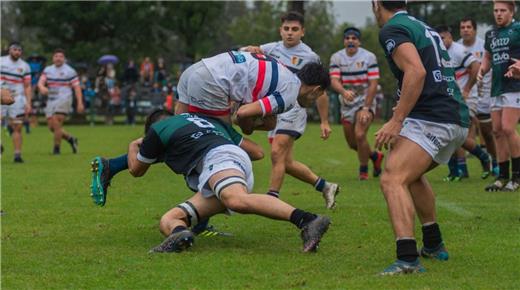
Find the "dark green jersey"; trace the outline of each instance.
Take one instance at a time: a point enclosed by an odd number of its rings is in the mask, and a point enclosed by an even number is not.
[[[457,124],[464,127],[469,127],[469,115],[468,108],[464,102],[459,89],[455,81],[454,69],[451,65],[448,53],[438,33],[422,22],[402,11],[395,14],[381,30],[379,36],[380,43],[384,50],[391,69],[398,82],[397,98],[399,98],[404,74],[393,61],[392,55],[395,49],[400,45],[407,42],[411,43],[416,47],[426,72],[426,76],[424,86],[418,100],[408,117],[440,123],[446,123]]]
[[[508,27],[495,27],[487,32],[485,38],[485,48],[491,56],[492,72],[492,87],[491,96],[494,97],[499,96],[505,93],[516,92],[520,92],[520,80],[517,79],[504,77],[508,67],[515,62],[511,58],[520,59],[520,23],[513,21]]]
[[[190,173],[197,165],[207,152],[214,148],[222,145],[231,144],[239,145],[243,138],[233,127],[217,119],[205,116],[185,113],[167,118],[152,125],[149,131],[145,137],[139,151],[137,158],[142,162],[151,164],[161,158],[175,173],[186,175]]]

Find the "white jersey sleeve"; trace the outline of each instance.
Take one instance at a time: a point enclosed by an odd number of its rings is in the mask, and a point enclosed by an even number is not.
[[[329,74],[331,78],[334,78],[341,79],[341,70],[340,66],[341,62],[341,58],[339,54],[342,51],[340,50],[332,55],[330,61],[329,70]]]
[[[297,105],[297,99],[299,92],[300,84],[296,82],[291,82],[279,87],[280,90],[275,91],[271,94],[266,96],[259,100],[263,112],[263,116],[267,115],[276,114],[280,114],[286,112],[290,110]]]
[[[369,80],[379,79],[380,76],[378,63],[375,54],[374,54],[370,52],[367,55],[367,64],[368,66],[367,71],[367,75]]]

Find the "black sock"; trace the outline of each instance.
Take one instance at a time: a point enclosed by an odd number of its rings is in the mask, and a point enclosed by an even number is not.
[[[316,215],[299,209],[295,209],[291,214],[290,218],[290,222],[292,223],[300,229],[301,229],[306,225],[317,217]]]
[[[396,247],[397,259],[402,261],[409,262],[413,262],[417,260],[418,256],[418,254],[416,242],[414,239],[402,239],[396,241]]]
[[[54,145],[53,152],[56,153],[60,153],[60,145]]]
[[[180,232],[187,229],[187,227],[183,226],[178,226],[174,228],[171,233],[172,234],[179,232]]]
[[[430,249],[434,249],[438,247],[441,243],[442,242],[442,238],[439,226],[437,223],[435,223],[430,225],[424,226],[422,226],[423,240],[423,244],[425,248]]]
[[[520,179],[520,155],[519,157],[513,158],[511,159],[512,167],[512,178],[516,180]]]
[[[501,162],[499,164],[499,172],[500,170],[499,177],[501,179],[509,179],[510,176],[509,171],[509,165],[510,163],[508,159],[507,161]]]
[[[279,198],[279,194],[280,195],[278,191],[273,190],[269,190],[266,194],[272,196],[276,198]]]

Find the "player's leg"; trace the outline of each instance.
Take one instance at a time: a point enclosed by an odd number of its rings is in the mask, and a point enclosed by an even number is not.
[[[482,171],[481,178],[484,179],[488,177],[491,173],[491,159],[489,154],[480,147],[477,143],[475,139],[475,129],[477,123],[478,125],[478,121],[476,118],[472,118],[472,121],[469,129],[469,133],[462,147],[473,155],[478,158],[480,162],[482,167]],[[467,166],[465,166],[465,170],[467,171]],[[463,168],[460,169],[464,170]]]
[[[409,268],[413,272],[422,272],[424,270],[418,261],[417,247],[414,232],[415,207],[413,199],[409,189],[410,185],[420,179],[425,172],[432,166],[432,157],[418,144],[404,137],[398,137],[389,154],[380,182],[387,204],[390,218],[396,239],[397,255],[397,261],[382,272],[382,274],[398,274],[405,268]],[[426,202],[429,197],[425,196],[423,201]],[[425,204],[426,212],[428,209]]]
[[[510,173],[509,168],[510,164],[509,160],[510,156],[509,147],[507,143],[506,137],[503,131],[502,122],[502,108],[497,108],[491,112],[493,132],[495,139],[497,159],[499,166],[499,175],[494,182],[485,187],[485,191],[500,191],[507,183],[510,177]]]
[[[486,147],[487,152],[491,155],[492,159],[492,172],[493,176],[498,176],[498,167],[496,151],[496,146],[494,137],[492,131],[491,114],[481,115],[479,118],[479,126],[481,135]]]
[[[520,136],[516,128],[518,123],[520,119],[520,108],[508,107],[504,107],[502,113],[502,130],[510,152],[511,162],[512,167],[511,174],[511,179],[503,189],[505,191],[517,191],[520,187]],[[518,98],[520,101],[520,92]]]
[[[13,131],[11,136],[13,141],[14,151],[14,162],[17,163],[22,163],[24,162],[21,156],[22,150],[22,142],[23,144],[22,136],[23,116],[18,116],[20,117],[13,118],[9,118],[9,125],[11,126]]]
[[[357,151],[359,149],[358,148],[355,137],[355,133],[354,129],[355,127],[353,122],[348,119],[344,117],[341,121],[342,121],[343,133],[346,141],[350,149]]]
[[[286,134],[275,134],[271,144],[271,164],[272,162],[270,181],[269,190],[267,194],[278,198],[280,191],[284,178],[286,171],[286,160],[292,147],[294,143],[294,138]]]

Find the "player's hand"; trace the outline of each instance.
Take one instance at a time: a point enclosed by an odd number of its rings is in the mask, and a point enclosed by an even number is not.
[[[324,140],[328,139],[332,131],[332,130],[328,122],[322,122],[320,125],[321,135],[320,137]]]
[[[360,110],[358,114],[358,121],[361,123],[359,124],[365,125],[370,121],[372,116],[369,110],[364,108]]]
[[[48,92],[48,88],[44,86],[41,87],[40,86],[38,90],[41,95],[43,95],[47,96],[49,91]]]
[[[508,67],[508,71],[503,75],[506,77],[511,78],[515,78],[520,79],[520,60],[518,60],[514,58],[511,59],[514,61],[515,61],[515,63]]]
[[[130,143],[130,146],[136,146],[138,148],[140,147],[143,141],[143,140],[142,136],[141,138],[139,138],[135,140]]]
[[[84,105],[81,101],[81,103],[78,103],[77,106],[77,113],[81,114],[84,113]]]
[[[476,77],[477,81],[477,85],[481,85],[483,80],[483,73],[481,69],[479,69]]]
[[[466,101],[468,99],[470,92],[469,90],[464,89],[462,92],[462,96],[464,101]]]
[[[342,94],[342,95],[344,102],[349,103],[353,101],[354,101],[355,96],[355,92],[351,90],[345,90]]]
[[[375,135],[376,137],[376,141],[375,146],[378,150],[382,150],[383,146],[386,150],[387,149],[391,148],[394,143],[399,135],[402,128],[402,123],[392,118],[388,122],[384,124],[382,128],[377,131]]]
[[[264,54],[263,50],[258,46],[246,46],[241,48],[240,51],[244,51],[252,53],[255,53]]]

